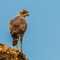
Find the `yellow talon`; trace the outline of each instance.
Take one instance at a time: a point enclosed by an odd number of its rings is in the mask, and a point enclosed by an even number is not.
[[[20,52],[23,54],[23,51]]]
[[[18,45],[16,45],[16,49],[14,48],[17,52],[19,49],[18,50]]]
[[[14,48],[16,51],[20,49],[17,48],[16,49]]]

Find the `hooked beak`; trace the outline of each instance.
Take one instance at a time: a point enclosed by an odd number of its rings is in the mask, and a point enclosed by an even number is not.
[[[23,15],[28,16],[30,15],[27,13]]]
[[[26,15],[29,16],[29,15],[30,14]]]

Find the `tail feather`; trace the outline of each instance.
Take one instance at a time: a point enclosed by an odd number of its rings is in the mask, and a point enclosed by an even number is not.
[[[18,39],[14,38],[13,39],[13,43],[12,43],[14,47],[18,42]]]
[[[19,35],[15,33],[12,35],[13,39],[12,45],[14,46],[18,43]]]

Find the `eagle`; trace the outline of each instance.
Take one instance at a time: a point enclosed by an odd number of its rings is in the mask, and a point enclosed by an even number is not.
[[[17,16],[13,19],[10,20],[9,25],[9,29],[12,39],[13,37],[12,45],[17,47],[16,48],[15,50],[18,50],[18,44],[17,46],[18,42],[20,36],[21,48],[21,53],[23,53],[22,48],[22,44],[23,38],[27,28],[27,23],[25,17],[28,16],[29,16],[29,12],[27,10],[24,9],[20,10],[20,11]]]

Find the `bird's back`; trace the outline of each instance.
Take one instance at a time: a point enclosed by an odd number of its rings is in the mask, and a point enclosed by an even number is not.
[[[17,34],[21,34],[25,32],[27,28],[27,24],[25,18],[18,16],[14,18],[15,19],[10,20],[9,26],[9,30],[11,34],[12,35],[16,33]]]

